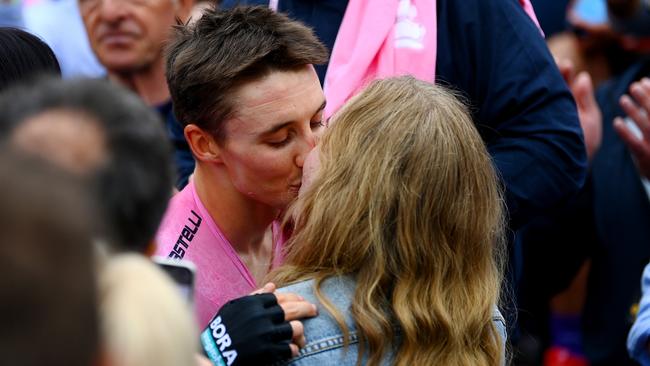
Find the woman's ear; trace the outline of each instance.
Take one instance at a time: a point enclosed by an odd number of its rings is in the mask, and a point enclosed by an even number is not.
[[[221,162],[221,153],[220,148],[211,134],[203,130],[195,124],[189,124],[184,129],[184,133],[186,140],[188,143],[196,160],[206,162],[217,163]]]

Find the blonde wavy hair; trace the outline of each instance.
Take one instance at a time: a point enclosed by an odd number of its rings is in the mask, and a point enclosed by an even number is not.
[[[147,258],[138,254],[120,254],[112,256],[99,257],[99,277],[100,311],[102,322],[103,343],[107,354],[108,364],[115,366],[140,366],[145,365],[168,366],[189,366],[197,364],[198,342],[198,330],[188,304],[183,300],[178,289],[171,279]]]
[[[293,235],[287,244],[286,264],[268,277],[280,285],[315,278],[315,291],[318,298],[341,326],[348,344],[349,332],[339,311],[320,292],[321,283],[331,276],[353,275],[357,281],[351,312],[360,334],[359,365],[363,354],[367,352],[369,365],[379,365],[386,350],[394,350],[395,365],[500,365],[504,360],[501,339],[493,323],[493,312],[499,301],[505,256],[503,236],[504,220],[502,193],[490,157],[465,107],[454,95],[442,88],[406,76],[374,82],[344,107],[334,118],[334,124],[322,137],[320,154],[321,168],[314,182],[289,210],[294,226]],[[392,342],[398,334],[401,339],[398,345]]]

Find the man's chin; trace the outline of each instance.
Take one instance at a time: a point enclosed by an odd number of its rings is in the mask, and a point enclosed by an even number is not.
[[[279,210],[283,211],[287,209],[296,199],[298,196],[298,190],[295,190],[291,189],[285,193],[282,197],[282,199],[275,203],[273,206]]]
[[[104,57],[99,56],[99,59],[102,64],[110,73],[119,74],[128,74],[135,73],[147,67],[143,61],[132,55],[124,54],[125,55],[115,54],[111,54],[110,56]]]

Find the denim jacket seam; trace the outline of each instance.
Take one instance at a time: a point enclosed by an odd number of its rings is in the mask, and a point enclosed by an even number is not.
[[[318,340],[310,343],[305,346],[299,353],[297,359],[317,353],[341,347],[344,345],[344,335],[338,335],[336,336],[330,337]],[[359,338],[356,331],[351,331],[349,338],[349,344],[355,344],[359,342]]]
[[[294,362],[311,355],[343,347],[344,343],[344,337],[342,334],[334,336],[316,340],[305,345],[299,352],[299,355],[283,363],[279,363],[275,365],[285,365],[290,362]],[[349,338],[349,345],[355,344],[359,342],[359,337],[357,331],[351,331]]]

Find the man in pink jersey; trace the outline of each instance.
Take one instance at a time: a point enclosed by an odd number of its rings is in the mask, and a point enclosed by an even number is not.
[[[80,177],[84,188],[89,190],[99,217],[91,228],[93,236],[107,245],[109,253],[135,252],[149,255],[154,235],[166,206],[172,184],[170,147],[155,113],[133,94],[113,84],[100,80],[75,80],[65,81],[53,79],[38,81],[15,87],[0,99],[0,145],[8,145],[23,153],[40,157]],[[230,301],[216,312],[213,320],[200,336],[206,354],[217,365],[222,357],[232,366],[267,363],[297,355],[299,347],[304,345],[303,328],[298,319],[315,316],[317,312],[315,306],[292,294],[271,294],[275,287],[267,283],[260,295],[246,296]],[[172,329],[174,325],[161,319],[161,329]]]
[[[177,118],[183,124],[185,137],[197,162],[194,174],[188,185],[172,199],[157,235],[157,254],[192,261],[197,267],[195,304],[200,325],[204,327],[218,308],[228,300],[248,293],[259,286],[264,276],[280,262],[282,241],[278,221],[282,212],[295,197],[300,187],[305,156],[315,145],[323,127],[322,115],[325,99],[313,65],[327,61],[327,51],[308,28],[268,8],[235,8],[228,11],[209,10],[194,25],[178,27],[169,47],[167,57],[167,78]]]

